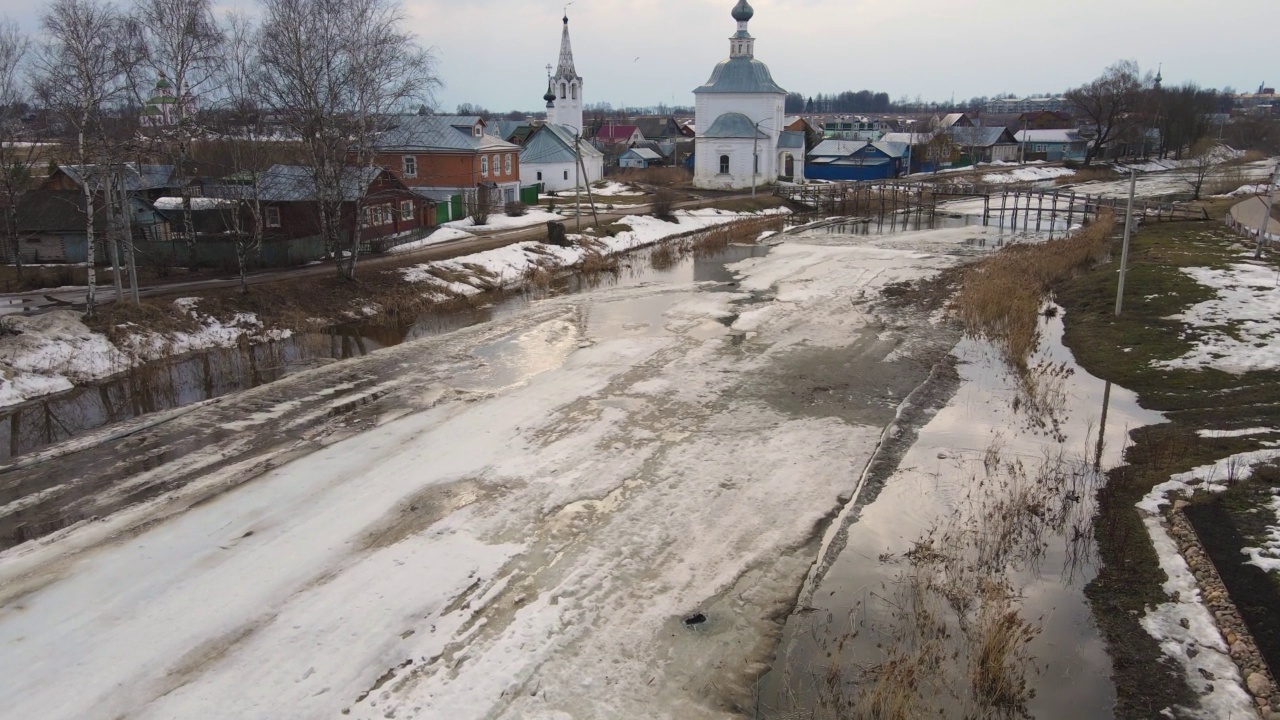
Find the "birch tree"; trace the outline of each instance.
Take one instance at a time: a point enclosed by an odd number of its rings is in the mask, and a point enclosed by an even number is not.
[[[263,114],[259,108],[257,88],[261,73],[257,45],[257,31],[246,16],[233,13],[227,17],[225,58],[222,68],[224,89],[228,104],[226,115],[228,119],[221,141],[225,143],[236,184],[231,204],[225,205],[227,220],[235,239],[237,261],[242,293],[248,294],[247,272],[251,257],[260,252],[264,231],[262,200],[263,186],[273,153],[264,135]]]
[[[162,79],[169,83],[175,100],[170,126],[163,129],[159,136],[173,165],[182,173],[189,164],[191,144],[195,130],[196,100],[213,93],[222,77],[225,35],[213,15],[211,0],[137,0],[129,20],[129,36],[136,53],[139,76],[131,79],[136,93]],[[188,246],[191,272],[197,271],[198,267],[191,197],[187,184],[183,183],[181,190],[183,236]]]
[[[40,18],[45,40],[35,53],[33,83],[41,100],[76,133],[76,159],[81,167],[86,221],[87,279],[86,308],[90,316],[96,310],[96,285],[95,264],[96,248],[94,206],[97,181],[96,174],[88,171],[90,160],[105,144],[104,108],[122,96],[125,90],[123,60],[116,43],[123,28],[122,18],[113,7],[99,0],[53,0]]]
[[[365,187],[351,179],[366,177],[358,170],[376,165],[377,139],[394,121],[393,113],[404,112],[429,98],[437,84],[433,54],[419,46],[413,34],[401,29],[407,19],[396,0],[263,0],[263,23],[258,40],[263,72],[259,84],[266,105],[286,122],[303,143],[308,164],[314,176],[321,230],[340,279],[354,280],[360,245]],[[342,208],[345,201],[354,205],[351,231],[344,233]]]
[[[5,260],[14,263],[20,278],[22,269],[17,222],[17,215],[22,196],[31,187],[33,176],[32,168],[38,147],[23,130],[19,114],[26,98],[26,89],[23,83],[23,62],[29,47],[28,40],[10,20],[4,18],[0,23],[0,188],[2,209],[4,215],[2,253]]]

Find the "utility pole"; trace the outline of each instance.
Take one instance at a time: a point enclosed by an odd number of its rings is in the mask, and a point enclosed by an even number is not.
[[[581,234],[582,230],[581,225],[581,211],[580,202],[581,188],[580,171],[581,163],[580,146],[581,132],[580,129],[575,133],[575,166],[574,170],[575,182],[575,210],[577,233]]]
[[[1127,207],[1123,240],[1121,264],[1119,275],[1119,280],[1115,308],[1115,315],[1120,317],[1122,310],[1122,305],[1130,244],[1130,240],[1133,221],[1133,208],[1136,191],[1136,169],[1131,169],[1130,188]]]
[[[1280,165],[1277,165],[1276,171],[1266,192],[1264,203],[1265,208],[1257,236],[1254,259],[1262,259],[1262,247],[1270,226],[1272,212],[1275,195],[1280,188]]]
[[[1028,138],[1028,122],[1024,112],[1023,117],[1023,131],[1022,133],[1023,137],[1020,150],[1021,152],[1020,164],[1025,165],[1026,163],[1026,149]]]
[[[576,139],[575,153],[577,157],[578,166],[581,170],[581,174],[584,179],[590,207],[593,214],[593,222],[598,228],[599,224],[599,219],[591,187],[591,178],[585,167],[581,152],[581,133],[580,129],[575,139]]]

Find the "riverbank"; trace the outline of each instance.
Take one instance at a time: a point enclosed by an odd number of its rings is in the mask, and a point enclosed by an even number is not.
[[[677,211],[668,222],[648,216],[633,216],[570,238],[569,248],[528,241],[444,261],[417,263],[407,260],[397,265],[367,269],[356,284],[325,278],[288,279],[252,287],[247,295],[234,289],[203,292],[177,299],[147,298],[139,305],[115,303],[102,307],[94,318],[84,319],[69,309],[5,320],[10,333],[0,337],[0,407],[12,406],[126,372],[141,365],[210,349],[261,345],[347,323],[378,325],[403,323],[423,315],[455,312],[466,307],[493,302],[495,295],[533,285],[546,286],[557,274],[573,269],[594,273],[616,272],[620,256],[640,248],[721,227],[747,223],[732,239],[755,240],[764,224],[781,226],[780,216],[789,211],[769,197],[750,211],[705,210]]]
[[[1119,696],[1116,717],[1222,717],[1269,716],[1278,706],[1265,661],[1276,636],[1271,626],[1280,609],[1274,583],[1241,582],[1249,568],[1245,545],[1264,545],[1275,473],[1247,470],[1252,464],[1266,463],[1280,426],[1280,365],[1275,338],[1277,264],[1271,254],[1261,263],[1252,262],[1252,251],[1218,222],[1145,226],[1134,235],[1123,315],[1114,317],[1117,247],[1112,260],[1061,286],[1058,297],[1067,310],[1066,343],[1086,370],[1135,392],[1143,407],[1163,413],[1168,422],[1134,431],[1125,454],[1126,465],[1113,470],[1098,497],[1099,511],[1093,525],[1102,559],[1099,575],[1087,588],[1097,620],[1107,640]]]

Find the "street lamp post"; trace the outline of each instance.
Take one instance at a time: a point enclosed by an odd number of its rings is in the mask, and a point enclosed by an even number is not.
[[[757,184],[759,165],[759,155],[758,148],[759,132],[762,125],[766,120],[757,121],[753,126],[753,162],[752,185],[752,199],[756,197]]]

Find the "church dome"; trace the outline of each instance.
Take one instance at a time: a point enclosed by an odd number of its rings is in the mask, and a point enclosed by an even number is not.
[[[543,97],[544,101],[548,103],[548,106],[550,106],[556,98],[556,96],[553,89],[551,80],[549,78],[547,90]]]
[[[709,80],[702,86],[694,90],[694,94],[705,93],[753,93],[786,94],[785,90],[775,83],[767,64],[750,57],[738,56],[721,62],[715,68]]]
[[[733,10],[732,15],[733,19],[739,22],[746,22],[751,20],[755,12],[746,0],[740,0]]]

